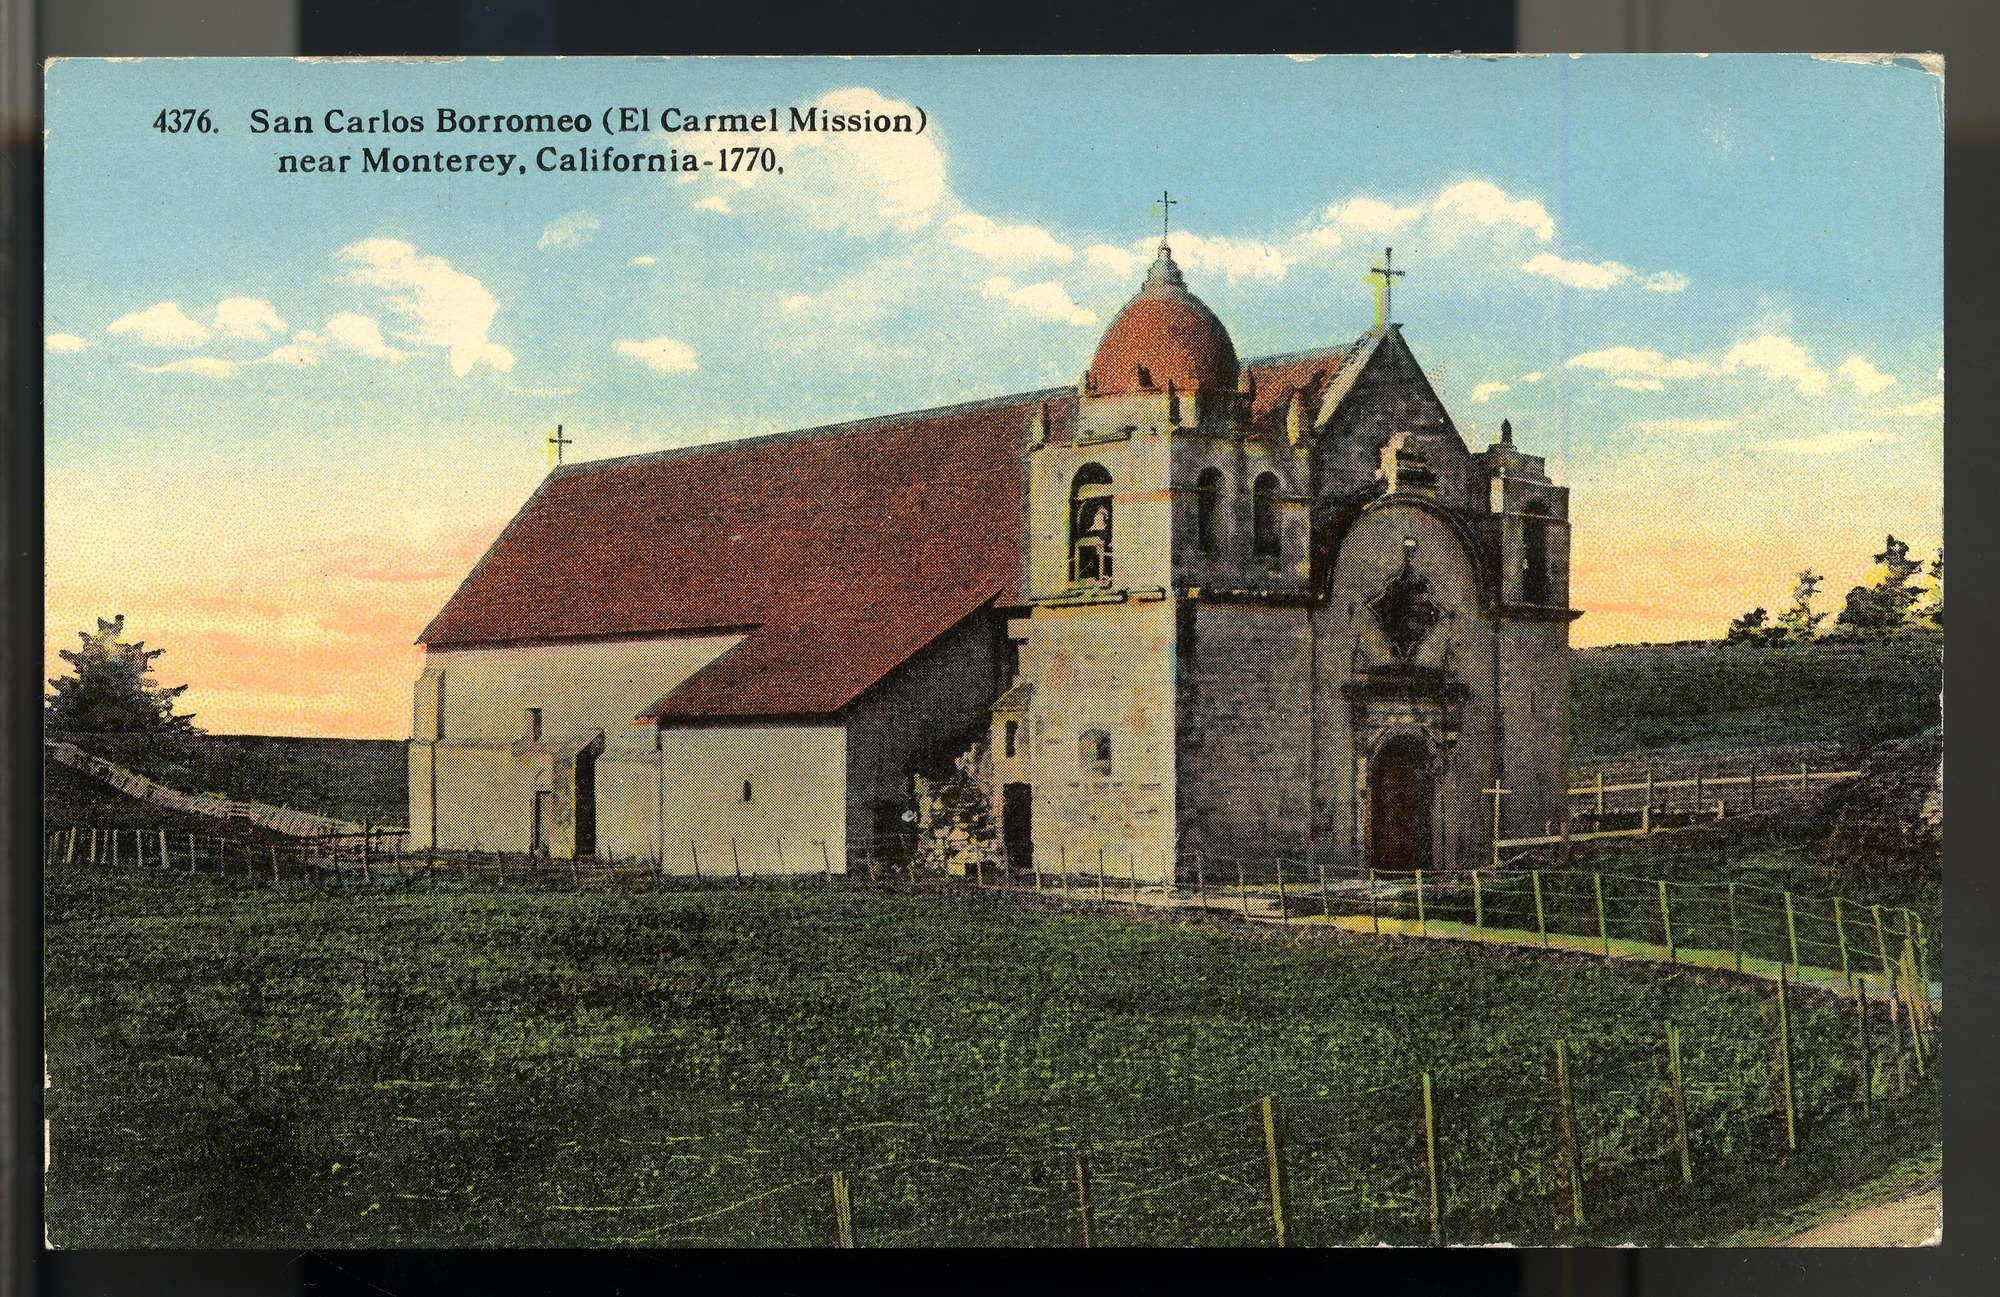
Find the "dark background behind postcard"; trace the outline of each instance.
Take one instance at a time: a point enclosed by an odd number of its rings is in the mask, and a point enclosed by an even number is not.
[[[181,1294],[816,1291],[863,1279],[878,1292],[1012,1277],[1035,1289],[1162,1280],[1177,1288],[1300,1280],[1317,1288],[1588,1297],[1809,1292],[1830,1296],[1989,1291],[1998,1260],[1994,1123],[1994,888],[1983,844],[1996,840],[1993,744],[1975,741],[1994,712],[1986,654],[1963,651],[1991,636],[1998,511],[1979,498],[1993,478],[2000,340],[1992,299],[2000,269],[1991,223],[2000,206],[2000,6],[1955,0],[1422,0],[1070,4],[1031,0],[996,5],[796,3],[613,4],[566,0],[46,0],[0,0],[0,222],[10,237],[0,252],[0,366],[6,395],[0,521],[8,545],[0,585],[0,728],[0,821],[7,846],[0,878],[4,1069],[0,1076],[0,1293]],[[693,1254],[41,1253],[39,1214],[38,810],[41,577],[39,58],[66,55],[1223,52],[1466,51],[1943,51],[1947,60],[1947,528],[1963,590],[1954,614],[1949,858],[1954,1026],[1946,1111],[1952,1190],[1944,1247],[1916,1252],[1574,1252],[1345,1253],[1340,1258],[1085,1256],[999,1258],[922,1254],[828,1257]]]

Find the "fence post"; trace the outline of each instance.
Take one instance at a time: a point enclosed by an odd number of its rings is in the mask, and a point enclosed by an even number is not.
[[[1261,1117],[1269,1185],[1271,1218],[1276,1247],[1286,1247],[1286,1230],[1283,1209],[1279,1147],[1272,1097],[1266,1095],[1260,1101]]]
[[[1540,878],[1540,869],[1530,871],[1536,912],[1537,930],[1541,943],[1546,948],[1548,944],[1544,906]]]
[[[1288,907],[1286,901],[1284,881],[1284,862],[1282,858],[1276,858],[1275,863],[1277,871],[1277,879],[1278,901],[1281,925],[1288,925]]]
[[[1593,872],[1593,886],[1603,957],[1609,962],[1610,956],[1608,933],[1603,898],[1601,872]]]
[[[1195,854],[1197,880],[1198,902],[1204,916],[1207,912],[1205,885],[1205,853],[1198,850]]]
[[[1094,1220],[1089,1190],[1089,1177],[1085,1157],[1080,1148],[1072,1145],[1070,1149],[1071,1168],[1076,1200],[1082,1247],[1089,1248],[1093,1246]]]
[[[1756,807],[1757,793],[1757,768],[1753,759],[1749,768],[1748,791],[1748,809],[1754,811]]]
[[[72,825],[69,829],[67,835],[67,843],[64,856],[64,862],[66,866],[74,863],[77,831],[76,826]]]
[[[701,875],[698,851],[698,847],[693,838],[689,839],[693,872],[693,876],[697,882],[701,880]]]
[[[1128,861],[1128,874],[1130,890],[1131,904],[1135,914],[1139,911],[1140,905],[1138,881],[1136,875],[1136,858],[1129,845],[1127,849]]]
[[[1483,942],[1484,938],[1483,911],[1483,901],[1481,887],[1480,870],[1474,869],[1471,873],[1474,897],[1474,905],[1475,931],[1477,939]]]
[[[1668,884],[1666,880],[1657,880],[1660,907],[1666,944],[1670,963],[1677,963],[1677,951],[1672,928],[1668,895]]]
[[[1927,1000],[1928,994],[1928,967],[1922,945],[1922,924],[1906,906],[1902,911],[1904,922],[1903,928],[1906,946],[1910,947],[1913,960],[1913,970],[1919,981],[1921,991]]]
[[[782,836],[780,835],[775,840],[778,864],[778,871],[782,876],[789,871],[785,861],[782,843]]]
[[[1795,1102],[1794,1097],[1787,989],[1787,968],[1781,963],[1778,982],[1778,998],[1781,1074],[1783,1090],[1787,1151],[1795,1151],[1797,1147]]]
[[[1602,767],[1596,772],[1595,789],[1595,812],[1598,822],[1594,827],[1601,830],[1601,821],[1604,814],[1604,783]]]
[[[1914,979],[1909,941],[1906,934],[1898,969],[1911,1030],[1912,1053],[1919,1079],[1923,1079],[1927,1074],[1926,1059],[1927,1052],[1923,1032],[1923,1013],[1919,996],[1912,984]]]
[[[1096,897],[1101,903],[1105,898],[1104,874],[1103,865],[1103,849],[1101,845],[1097,850],[1096,875]]]
[[[1239,896],[1243,917],[1246,923],[1250,920],[1249,900],[1243,860],[1237,859],[1237,870],[1239,878]]]
[[[1800,965],[1795,919],[1793,894],[1787,890],[1784,894],[1788,939],[1791,965],[1795,971]]]
[[[1032,842],[1029,846],[1030,863],[1034,884],[1035,891],[1039,893],[1043,890],[1042,872],[1039,867],[1039,859],[1033,853]]]
[[[170,868],[170,858],[167,843],[167,835],[165,830],[161,828],[158,832],[160,848],[160,858],[163,871]],[[188,872],[192,875],[194,871],[192,858],[190,859]]]
[[[1650,834],[1654,792],[1652,771],[1648,769],[1645,775],[1645,802],[1642,812],[1642,834]]]
[[[1433,1246],[1441,1245],[1442,1237],[1441,1199],[1438,1178],[1432,1081],[1430,1072],[1424,1070],[1422,1077],[1427,1174],[1430,1208],[1431,1240]]]
[[[1692,1185],[1691,1164],[1679,1030],[1670,1020],[1667,1025],[1668,1059],[1681,1174],[1684,1184]]]
[[[1740,973],[1743,967],[1741,947],[1738,932],[1736,897],[1737,884],[1733,881],[1727,884],[1728,912],[1728,919],[1731,947],[1735,971]]]
[[[1857,1056],[1862,1110],[1865,1121],[1872,1119],[1872,1094],[1873,1082],[1871,1062],[1872,1046],[1865,991],[1859,983],[1853,983],[1851,987],[1857,1016]]]
[[[275,844],[269,844],[270,861],[272,870],[272,881],[275,886],[279,881],[279,868]]]
[[[1901,1094],[1907,1090],[1908,1082],[1903,1050],[1898,996],[1893,981],[1889,981],[1883,995],[1889,1011],[1890,1049],[1896,1070],[1896,1093]]]
[[[743,876],[740,861],[740,856],[736,839],[733,835],[730,840],[733,864],[736,882],[740,885],[743,881]]]
[[[1322,901],[1322,919],[1330,921],[1330,901],[1327,883],[1326,866],[1323,860],[1319,864],[1319,878]]]
[[[1418,930],[1419,936],[1427,936],[1427,923],[1424,905],[1422,870],[1415,870],[1414,875],[1416,894]]]
[[[110,861],[111,869],[116,873],[119,863],[118,854],[118,832],[115,828],[110,831],[111,850]],[[1878,911],[1878,937],[1879,935],[1879,906]],[[1886,969],[1886,956],[1884,961]]]
[[[1833,900],[1837,943],[1840,949],[1842,979],[1851,991],[1854,983],[1851,973],[1849,954],[1846,944],[1842,906],[1842,898],[1836,896]]]
[[[827,883],[831,884],[833,880],[830,862],[830,853],[826,841],[822,839],[819,843],[822,851],[824,876]]]
[[[835,1222],[837,1247],[847,1249],[854,1248],[851,1207],[845,1173],[835,1169],[831,1174],[832,1199]]]
[[[1374,871],[1372,865],[1366,865],[1364,874],[1369,905],[1371,924],[1371,930],[1375,935],[1379,935],[1379,916],[1377,896],[1374,879]]]
[[[1889,989],[1889,993],[1893,996],[1893,986],[1883,933],[1881,918],[1881,906],[1877,904],[1870,907],[1883,986]]]
[[[1562,1151],[1569,1185],[1573,1225],[1580,1228],[1584,1223],[1581,1195],[1581,1162],[1580,1143],[1576,1127],[1566,1039],[1559,1038],[1555,1043],[1556,1072],[1558,1091],[1558,1112]]]

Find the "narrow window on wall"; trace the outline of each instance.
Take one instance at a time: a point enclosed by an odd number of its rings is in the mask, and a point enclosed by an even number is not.
[[[1010,720],[1004,723],[1004,757],[1011,758],[1016,756],[1019,722]]]
[[[752,802],[754,799],[752,782],[747,779],[742,782],[741,801],[746,804]]]
[[[1547,605],[1551,599],[1548,530],[1548,505],[1538,501],[1527,505],[1521,524],[1521,553],[1522,601],[1532,605]]]
[[[1281,543],[1277,512],[1278,497],[1280,482],[1275,474],[1265,473],[1257,479],[1253,488],[1253,553],[1256,558],[1275,560],[1280,556]]]
[[[1100,729],[1086,731],[1081,737],[1079,745],[1079,764],[1085,773],[1097,776],[1107,776],[1111,774],[1112,756],[1111,738],[1108,732]]]
[[[543,729],[543,720],[542,709],[537,707],[526,708],[526,737],[530,740],[538,740],[542,737]]]
[[[1074,582],[1108,582],[1112,575],[1113,492],[1111,475],[1102,466],[1092,463],[1080,468],[1073,480],[1070,504],[1070,579]]]
[[[1220,552],[1220,522],[1221,502],[1224,480],[1221,470],[1210,468],[1199,475],[1196,488],[1196,540],[1199,551],[1205,555],[1214,555]]]

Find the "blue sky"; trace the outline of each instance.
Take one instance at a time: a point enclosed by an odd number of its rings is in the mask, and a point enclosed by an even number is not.
[[[1750,603],[1782,604],[1798,567],[1823,570],[1836,603],[1890,530],[1927,556],[1941,534],[1941,81],[1923,68],[1767,56],[1515,58],[306,62],[274,61],[60,62],[47,80],[48,641],[50,653],[113,611],[168,654],[158,667],[218,731],[402,734],[415,635],[548,467],[543,440],[560,421],[586,459],[929,406],[1075,380],[1159,236],[1154,196],[1174,192],[1175,255],[1247,356],[1339,344],[1370,325],[1366,270],[1390,243],[1402,267],[1394,313],[1469,442],[1483,446],[1503,417],[1573,490],[1579,644],[1710,635]],[[928,115],[923,135],[328,135],[325,113],[601,112],[614,104],[720,113],[809,104]],[[542,174],[531,159],[541,144],[627,149],[772,146],[783,176]],[[357,175],[361,146],[523,155],[527,175]],[[354,154],[347,176],[276,175],[279,152]],[[166,136],[150,127],[161,107],[208,108],[215,134]],[[257,107],[315,119],[310,137],[250,133]]]

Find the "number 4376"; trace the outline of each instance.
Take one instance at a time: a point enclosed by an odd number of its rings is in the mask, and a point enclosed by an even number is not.
[[[177,109],[162,109],[152,124],[152,128],[168,135],[193,132],[205,134],[216,133],[208,109],[175,108]]]

